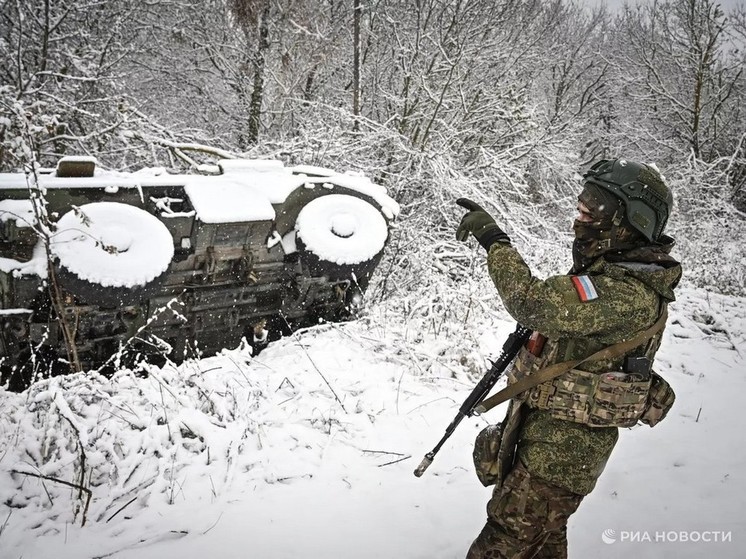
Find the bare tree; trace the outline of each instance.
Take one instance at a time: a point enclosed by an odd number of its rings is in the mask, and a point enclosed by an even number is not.
[[[30,130],[42,160],[56,158],[74,145],[77,152],[102,153],[114,148],[112,144],[125,117],[118,109],[122,97],[117,85],[117,70],[122,59],[138,51],[134,38],[123,31],[124,26],[138,6],[136,2],[104,0],[93,7],[70,0],[30,0],[25,2],[5,2],[0,13],[0,77],[5,86],[2,93],[8,99],[14,99],[22,104],[31,123]],[[9,164],[8,152],[12,138],[17,137],[12,114],[6,112],[0,126],[0,167]]]
[[[268,52],[270,48],[270,0],[231,0],[230,7],[235,18],[246,38],[246,42],[249,47],[247,66],[251,71],[251,80],[252,86],[248,104],[246,134],[242,142],[241,148],[256,144],[259,138],[265,82],[265,74]]]
[[[360,114],[360,109],[361,85],[360,81],[361,61],[361,27],[362,7],[361,0],[353,0],[353,115],[357,118]],[[354,130],[358,132],[359,126],[358,122],[356,119],[354,125]]]
[[[723,138],[734,124],[730,118],[730,108],[735,99],[734,94],[743,82],[743,63],[726,55],[727,19],[718,4],[711,0],[688,0],[672,3],[667,0],[633,8],[627,7],[622,18],[622,34],[628,41],[628,47],[619,67],[620,80],[626,80],[627,85],[624,89],[639,115],[641,110],[646,113],[636,120],[639,127],[650,126],[649,132],[665,152],[692,153],[694,157],[711,161],[723,155]]]

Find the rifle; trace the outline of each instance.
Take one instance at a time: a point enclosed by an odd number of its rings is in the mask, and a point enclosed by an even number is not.
[[[456,416],[447,428],[444,435],[431,452],[427,453],[418,467],[414,471],[415,477],[421,477],[425,471],[432,463],[435,456],[450,436],[454,433],[456,428],[463,419],[468,416],[479,415],[478,407],[487,396],[506,369],[518,353],[520,349],[530,337],[532,331],[519,324],[514,332],[509,335],[502,348],[501,353],[490,369],[478,383],[460,407]]]

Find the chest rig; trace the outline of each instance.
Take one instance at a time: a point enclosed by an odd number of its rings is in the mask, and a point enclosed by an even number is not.
[[[554,418],[588,425],[594,427],[628,427],[636,424],[645,412],[652,383],[651,375],[621,371],[590,372],[577,368],[572,368],[552,380],[540,383],[518,395],[518,399],[524,402],[530,407],[549,411]],[[526,346],[521,350],[508,377],[509,383],[514,383],[557,362],[558,345],[557,341],[546,341],[543,350],[537,357]]]
[[[486,399],[473,410],[477,416],[510,399],[526,402],[528,406],[550,411],[553,417],[594,427],[630,427],[639,420],[652,427],[663,419],[671,408],[675,399],[674,391],[664,379],[649,369],[642,372],[621,370],[603,370],[592,372],[577,368],[584,364],[595,365],[606,362],[613,363],[622,357],[632,356],[641,348],[652,357],[660,342],[660,337],[667,319],[667,310],[665,303],[657,321],[647,329],[624,341],[613,344],[584,357],[567,361],[557,362],[557,350],[552,342],[533,344],[541,340],[530,340],[520,352],[508,376],[509,385]]]
[[[675,398],[673,391],[666,381],[650,370],[604,370],[592,372],[578,368],[583,364],[594,365],[606,362],[613,363],[626,356],[631,356],[642,348],[650,362],[660,342],[660,336],[667,319],[665,304],[656,323],[628,340],[611,345],[585,357],[568,361],[557,362],[559,343],[533,336],[520,351],[508,376],[508,386],[482,402],[474,411],[479,415],[514,397],[531,407],[548,410],[554,418],[585,424],[592,427],[630,427],[640,420],[652,426],[665,417]]]

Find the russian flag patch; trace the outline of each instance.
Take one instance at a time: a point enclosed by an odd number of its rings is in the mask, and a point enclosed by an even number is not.
[[[585,275],[581,276],[572,276],[571,279],[578,293],[580,300],[584,302],[591,301],[598,298],[598,294],[589,276]]]

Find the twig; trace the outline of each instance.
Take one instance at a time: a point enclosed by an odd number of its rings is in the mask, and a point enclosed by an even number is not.
[[[133,498],[122,506],[109,517],[106,521],[107,523],[110,521],[128,506],[134,502],[137,498],[138,497],[133,497]]]
[[[311,479],[313,478],[313,474],[309,473],[307,474],[300,474],[298,475],[281,477],[276,479],[276,482],[283,483],[283,482],[295,479],[302,478],[307,479]]]
[[[80,480],[77,486],[79,489],[77,498],[82,501],[82,495],[85,488],[85,475],[87,458],[82,440],[80,431],[73,420],[64,413],[65,410],[58,404],[55,397],[56,406],[58,410],[60,417],[66,420],[70,425],[76,435],[78,448],[80,453]],[[83,513],[81,526],[85,526],[88,507],[92,493],[88,488],[87,493],[87,497]],[[67,403],[60,397],[65,404]]]
[[[442,400],[449,400],[453,401],[453,399],[452,398],[447,396],[443,396],[417,406],[408,412],[406,414],[410,414],[417,410],[421,408]]]
[[[208,529],[201,533],[204,535],[208,533],[210,531],[218,524],[222,517],[223,513],[221,512],[218,518],[213,525],[211,525]]]
[[[178,155],[182,156],[184,151],[193,151],[200,152],[227,159],[234,159],[237,157],[234,153],[209,146],[193,143],[184,143],[176,142],[163,138],[142,134],[138,134],[143,140],[160,145],[164,147],[172,149],[176,151]]]
[[[360,450],[363,452],[375,454],[386,454],[398,456],[405,456],[405,454],[396,452],[386,451],[371,450],[365,449]]]
[[[173,437],[170,428],[168,417],[168,412],[165,404],[163,392],[163,385],[156,377],[152,377],[158,382],[162,405],[164,413],[164,418],[167,429],[169,436],[169,442],[173,442]]]
[[[294,395],[282,401],[277,404],[278,407],[296,398],[297,396],[298,395]]]
[[[176,483],[174,478],[175,472],[175,451],[172,455],[172,460],[170,472],[169,487],[169,500],[168,504],[173,505],[175,501],[174,490],[175,492],[175,485]]]
[[[295,389],[295,387],[288,377],[284,377],[284,378],[278,387],[275,391],[276,392],[283,388],[284,385],[287,384],[289,385],[291,389]]]
[[[382,467],[394,464],[408,459],[411,458],[411,455],[407,455],[403,457],[393,461],[378,465],[377,467]]]
[[[244,379],[248,385],[253,387],[253,385],[250,381],[247,376],[241,369],[241,368],[232,357],[228,356],[228,358],[233,364],[236,368],[236,370]],[[221,367],[217,367],[209,370],[219,369]],[[208,371],[201,371],[203,373]]]
[[[210,479],[211,491],[214,498],[217,498],[217,494],[213,480],[211,475],[207,477]],[[207,461],[209,466],[210,462],[210,448],[209,446],[207,448],[208,459]]]
[[[13,512],[13,509],[10,509],[7,517],[2,526],[0,526],[0,535],[1,537],[5,529]]]
[[[86,522],[87,513],[92,496],[92,492],[89,488],[73,483],[62,480],[52,477],[28,472],[24,472],[17,470],[11,470],[11,474],[16,474],[23,475],[57,483],[76,489],[86,494],[87,496],[82,516],[82,521],[81,526],[85,526]]]
[[[80,431],[71,418],[67,417],[63,412],[63,411],[57,403],[57,406],[60,416],[68,422],[75,433],[77,438],[77,441],[80,452],[80,464],[81,472],[79,486],[82,487],[85,480],[86,458],[85,450],[82,442],[80,438]],[[81,492],[79,490],[78,499],[82,498]]]

